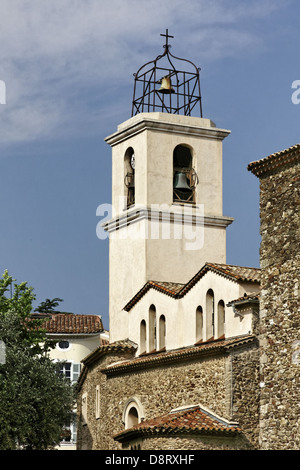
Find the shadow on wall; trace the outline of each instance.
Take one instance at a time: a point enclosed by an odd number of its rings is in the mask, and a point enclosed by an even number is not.
[[[81,423],[78,429],[80,429],[80,432],[77,438],[77,449],[75,450],[89,450],[93,449],[93,439],[88,425],[87,424],[83,425]]]

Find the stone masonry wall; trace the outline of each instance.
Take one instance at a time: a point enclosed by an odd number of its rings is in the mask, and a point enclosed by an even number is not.
[[[78,450],[83,448],[100,450],[121,449],[122,445],[112,439],[114,435],[124,430],[122,415],[126,402],[129,398],[137,397],[144,407],[144,420],[168,413],[173,409],[183,405],[188,405],[201,403],[219,415],[230,420],[232,419],[232,383],[232,366],[240,370],[234,374],[236,404],[237,408],[234,414],[242,416],[245,423],[254,421],[252,400],[249,392],[242,393],[243,383],[246,388],[253,383],[253,352],[245,350],[234,356],[231,366],[228,366],[229,357],[226,355],[196,359],[192,361],[158,366],[120,375],[107,376],[101,372],[104,362],[100,361],[97,365],[90,369],[88,376],[83,385],[81,393],[88,392],[88,425],[78,427]],[[205,441],[210,449],[212,445],[234,448],[238,443],[221,443],[215,439],[209,441],[197,440],[193,438],[187,448],[203,448]],[[151,439],[144,442],[143,448],[157,449],[159,445],[168,445],[172,442],[180,447],[184,444],[175,439],[160,441]],[[101,404],[100,419],[95,418],[95,389],[100,383],[101,389]],[[256,441],[253,431],[246,431],[246,440],[241,444],[242,448],[252,446]]]
[[[241,436],[231,437],[203,436],[199,436],[189,435],[191,436],[169,437],[141,438],[130,443],[130,445],[124,446],[124,450],[130,449],[135,446],[140,446],[140,450],[148,450],[152,451],[159,450],[249,450],[249,443]]]
[[[110,422],[114,421],[116,413],[111,407],[109,413],[107,413],[106,396],[105,392],[106,386],[106,376],[101,373],[101,369],[112,363],[131,358],[130,354],[124,355],[122,352],[118,353],[105,355],[95,363],[89,366],[88,375],[79,391],[77,395],[77,426],[78,430],[77,437],[77,450],[110,449],[111,433],[103,434],[101,424],[105,422],[110,429]],[[82,424],[82,396],[87,393],[87,424]],[[100,401],[99,405],[100,411],[100,415],[98,419],[96,416],[96,387],[100,385]],[[99,447],[100,441],[103,447]]]
[[[247,348],[237,352],[233,351],[228,360],[233,373],[228,375],[229,379],[231,376],[232,400],[232,419],[238,422],[250,444],[257,449],[259,445],[259,391],[259,350],[256,343],[252,348]]]
[[[261,221],[261,266],[262,270],[260,310],[260,337],[261,355],[260,359],[261,369],[260,384],[261,390],[260,413],[260,448],[269,450],[300,449],[300,412],[299,401],[300,379],[300,306],[299,298],[300,258],[300,217],[299,213],[300,205],[300,163],[279,168],[260,179],[261,191],[260,207]]]
[[[126,400],[133,396],[138,397],[143,406],[145,414],[145,420],[168,413],[173,409],[180,406],[201,403],[222,415],[229,416],[226,407],[226,394],[224,384],[224,358],[216,358],[215,359],[169,366],[147,369],[139,372],[108,378],[105,391],[107,398],[107,411],[112,414],[118,407],[119,419],[114,422],[114,434],[124,430],[124,425],[121,420],[122,413]],[[108,422],[104,426],[104,433],[109,433]]]

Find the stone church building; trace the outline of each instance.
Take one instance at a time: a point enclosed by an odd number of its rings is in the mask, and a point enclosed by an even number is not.
[[[298,285],[295,280],[299,278],[299,216],[293,218],[299,203],[299,160],[300,150],[298,146],[249,165],[249,170],[261,179],[262,255],[262,268],[227,265],[226,260],[226,228],[234,219],[223,214],[222,193],[222,142],[230,133],[202,116],[199,71],[190,61],[180,60],[180,68],[174,67],[176,57],[171,55],[167,31],[163,54],[139,69],[135,76],[132,116],[105,140],[112,148],[112,195],[113,217],[103,225],[109,234],[109,297],[110,343],[97,348],[83,360],[83,367],[78,383],[78,450],[134,449],[153,450],[238,449],[287,448],[287,440],[276,436],[286,431],[286,437],[292,425],[294,440],[291,448],[300,448],[298,387],[299,383],[299,362],[296,358],[299,345],[299,318]],[[276,365],[278,354],[282,355],[282,376]],[[285,372],[291,380],[289,386],[283,378]],[[277,243],[272,249],[274,229]],[[288,414],[283,412],[281,398],[286,411],[292,405]],[[198,108],[200,117],[191,116]],[[281,379],[285,390],[279,392]],[[283,354],[282,342],[287,343]]]

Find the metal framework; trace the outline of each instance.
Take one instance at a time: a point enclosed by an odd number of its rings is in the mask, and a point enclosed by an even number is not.
[[[165,34],[160,34],[166,37],[166,43],[164,46],[164,53],[160,55],[154,60],[146,63],[134,74],[134,89],[132,107],[132,116],[142,112],[151,112],[155,111],[166,112],[174,114],[183,114],[189,116],[195,108],[199,106],[200,114],[202,118],[202,109],[200,87],[200,68],[198,68],[189,60],[179,58],[171,54],[168,39],[175,37],[168,35],[168,28]],[[177,69],[174,64],[174,59],[188,63],[193,72]],[[168,78],[171,86],[164,89],[162,83],[164,78]],[[163,58],[167,58],[167,66],[163,67],[157,63]]]

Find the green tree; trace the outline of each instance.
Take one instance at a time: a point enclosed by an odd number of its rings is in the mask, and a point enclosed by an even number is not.
[[[58,373],[59,364],[52,362],[47,354],[51,346],[47,340],[45,331],[42,327],[41,321],[31,317],[32,303],[35,298],[32,287],[28,287],[26,283],[16,284],[6,270],[0,281],[0,338],[5,344],[5,363],[0,365],[0,450],[28,449],[33,450],[43,450],[51,448],[59,443],[64,425],[72,420],[74,401],[74,392],[70,383],[63,375]]]
[[[51,300],[49,299],[44,300],[46,301],[41,302],[39,306],[35,309],[35,312],[48,314],[55,313],[65,314],[69,314],[71,312],[67,312],[60,310],[62,309],[58,310],[55,308],[64,300],[59,298],[55,298]]]
[[[47,299],[40,304],[35,310],[35,312],[44,313],[58,313],[58,311],[54,309],[59,305],[59,303],[63,301],[64,300],[59,298],[55,298],[51,300],[49,299]]]

